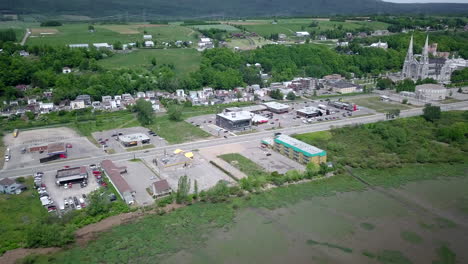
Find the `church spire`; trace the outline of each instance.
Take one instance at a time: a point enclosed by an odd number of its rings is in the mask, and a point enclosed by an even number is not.
[[[423,56],[427,57],[429,52],[428,39],[428,35],[427,35],[424,48],[423,51]]]
[[[406,58],[407,60],[411,60],[413,57],[413,34],[411,37],[409,46]]]

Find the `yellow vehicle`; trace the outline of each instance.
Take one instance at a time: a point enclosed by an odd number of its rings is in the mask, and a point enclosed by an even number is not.
[[[17,137],[19,132],[18,129],[15,129],[13,133],[13,137],[16,138]]]

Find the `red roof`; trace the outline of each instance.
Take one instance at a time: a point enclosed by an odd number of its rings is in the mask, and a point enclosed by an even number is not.
[[[121,175],[121,173],[125,172],[127,167],[123,166],[119,167],[115,165],[112,161],[108,160],[102,160],[101,165],[113,184],[121,194],[128,191],[130,192],[132,191],[130,187],[126,181]]]
[[[163,193],[171,190],[171,189],[167,181],[165,180],[161,180],[153,183],[156,191],[159,195],[159,193]]]

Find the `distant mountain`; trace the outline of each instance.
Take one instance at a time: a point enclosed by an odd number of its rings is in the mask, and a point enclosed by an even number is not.
[[[74,0],[70,1],[58,0],[0,0],[0,11],[24,14],[32,14],[57,15],[61,14],[74,15],[84,15],[98,18],[107,16],[128,17],[133,20],[145,17],[149,20],[156,18],[198,18],[221,17],[282,16],[321,15],[349,14],[356,15],[362,14],[395,13],[453,14],[468,14],[468,4],[437,4],[433,3],[423,4],[400,4],[385,2],[378,0],[232,0],[228,1],[224,0]]]

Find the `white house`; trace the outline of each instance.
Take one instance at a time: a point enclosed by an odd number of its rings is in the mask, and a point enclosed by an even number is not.
[[[146,97],[149,98],[154,98],[155,96],[155,92],[153,91],[147,91],[146,93]]]
[[[110,96],[102,96],[101,102],[102,101],[103,102],[107,102],[112,100],[112,97]]]
[[[98,49],[112,49],[112,45],[111,45],[107,43],[94,43],[93,46]]]
[[[54,104],[52,103],[46,103],[40,102],[39,105],[40,109],[43,110],[53,110],[54,106]]]
[[[27,100],[28,104],[29,105],[37,103],[36,102],[36,98],[28,98],[28,102]]]
[[[136,98],[145,98],[146,96],[147,95],[143,92],[137,92],[136,96],[138,97]]]
[[[146,40],[151,40],[152,39],[152,35],[143,35],[143,39]]]
[[[177,91],[176,89],[176,93],[177,97],[185,97],[185,93],[183,89],[178,89]]]
[[[310,33],[305,31],[299,31],[295,33],[297,37],[309,37],[310,35]]]
[[[85,102],[82,100],[74,100],[76,101],[72,101],[71,100],[70,105],[73,110],[77,109],[81,109],[85,108]]]
[[[89,45],[87,44],[69,44],[68,47],[73,48],[87,48],[85,49],[89,48]]]
[[[154,42],[152,41],[145,41],[144,43],[145,47],[154,47]]]
[[[343,42],[345,41],[341,42],[337,42],[336,45],[340,47],[345,47],[349,46],[349,42]]]
[[[388,48],[388,43],[384,42],[382,42],[379,40],[380,41],[376,43],[372,43],[370,46],[370,47],[375,48],[389,49]]]

